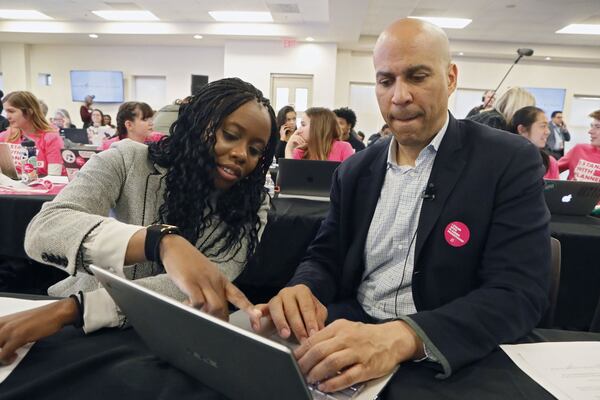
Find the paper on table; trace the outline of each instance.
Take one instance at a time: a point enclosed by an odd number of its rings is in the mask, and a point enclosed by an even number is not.
[[[57,300],[29,300],[4,297],[0,297],[0,317],[14,313],[24,311],[42,306],[53,302]],[[11,365],[0,365],[0,383],[2,383],[23,359],[34,343],[29,344],[17,350],[17,358]]]
[[[600,400],[600,342],[548,342],[541,343],[510,345],[501,345],[502,350],[507,354],[518,367],[559,400]]]

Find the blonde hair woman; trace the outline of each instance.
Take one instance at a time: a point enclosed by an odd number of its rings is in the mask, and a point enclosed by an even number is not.
[[[45,118],[41,109],[39,101],[31,92],[23,91],[16,91],[10,93],[3,98],[3,105],[10,125],[8,129],[0,134],[0,142],[6,142],[16,144],[21,144],[25,139],[29,139],[33,141],[37,150],[37,160],[38,174],[43,175],[61,175],[63,162],[61,155],[61,150],[63,146],[62,138],[58,134]]]
[[[509,131],[509,124],[516,112],[517,111],[525,107],[536,105],[535,97],[528,91],[520,87],[513,87],[508,90],[496,101],[493,109],[474,115],[468,119],[499,129]]]
[[[302,118],[301,125],[295,133],[290,138],[286,147],[286,158],[316,160],[343,161],[352,155],[354,151],[352,147],[349,143],[339,140],[340,134],[339,126],[335,114],[327,108],[315,107],[306,110]]]

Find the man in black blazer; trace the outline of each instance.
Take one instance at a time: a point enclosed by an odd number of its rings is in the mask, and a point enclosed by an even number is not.
[[[322,391],[332,391],[388,373],[399,363],[409,360],[425,360],[448,376],[455,370],[488,354],[499,344],[514,341],[529,332],[539,321],[546,307],[550,265],[549,216],[543,197],[543,167],[538,149],[522,138],[466,120],[455,120],[447,110],[447,100],[456,87],[457,67],[450,60],[448,40],[442,30],[422,21],[407,19],[395,22],[382,33],[375,47],[376,93],[381,112],[394,134],[350,158],[339,167],[334,176],[329,213],[289,285],[261,309],[264,315],[270,315],[283,338],[293,333],[302,343],[295,354],[308,380],[320,382]],[[398,220],[380,219],[388,211],[403,213],[400,204],[417,204],[410,212],[418,215],[406,257],[385,266],[403,277],[395,293],[390,291],[384,301],[393,301],[394,307],[377,311],[380,303],[364,301],[362,284],[372,275],[386,271],[367,270],[372,251],[385,254],[367,239],[371,235],[386,235],[397,226]],[[406,197],[406,192],[427,157],[433,157],[418,196]],[[390,195],[388,184],[392,182],[394,170],[401,172],[404,184],[391,193],[399,199],[385,210],[379,207]],[[406,307],[417,311],[407,313],[396,311],[400,292]],[[390,278],[374,283],[375,291],[389,283]],[[411,281],[405,292],[401,290],[405,281]],[[329,320],[340,318],[325,327],[328,313]]]

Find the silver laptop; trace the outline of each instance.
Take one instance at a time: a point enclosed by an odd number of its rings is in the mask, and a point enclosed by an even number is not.
[[[131,281],[110,273],[103,269],[91,266],[92,271],[127,317],[133,327],[148,347],[161,358],[219,392],[233,399],[270,399],[303,400],[318,399],[341,400],[359,400],[376,399],[378,394],[386,385],[392,374],[343,391],[330,394],[323,393],[306,384],[292,353],[293,344],[273,335],[276,331],[268,326],[260,335],[251,331],[246,313],[239,311],[230,316],[230,323],[226,322],[143,287]]]
[[[303,198],[328,201],[332,184],[333,173],[341,163],[333,161],[287,159],[280,158],[278,162],[279,166],[276,185],[279,189],[278,197],[284,198],[288,197],[299,198]]]
[[[19,175],[17,171],[15,163],[17,162],[17,158],[20,157],[15,153],[19,151],[14,146],[21,146],[7,143],[0,143],[0,172],[5,175],[14,180],[20,180]]]
[[[600,200],[600,183],[577,181],[549,180],[545,180],[545,187],[544,192],[546,203],[552,215],[560,215],[585,216],[592,212]]]

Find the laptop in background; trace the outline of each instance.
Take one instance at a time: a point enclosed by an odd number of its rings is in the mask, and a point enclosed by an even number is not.
[[[67,174],[68,180],[71,181],[76,175],[86,162],[95,154],[101,152],[101,150],[84,148],[82,149],[70,148],[68,149],[62,149],[61,154]]]
[[[280,158],[278,162],[279,166],[276,185],[279,189],[279,193],[278,197],[284,198],[288,197],[303,198],[328,201],[332,183],[333,172],[342,163],[333,161],[285,159]]]
[[[354,388],[331,394],[324,394],[308,387],[293,356],[290,342],[284,346],[282,338],[276,341],[268,338],[275,332],[267,330],[260,335],[251,331],[247,316],[241,310],[231,316],[229,323],[190,307],[95,266],[90,266],[92,271],[127,317],[133,327],[148,347],[162,359],[212,388],[232,399],[277,399],[296,400],[324,399],[335,400],[360,400],[375,399],[393,374],[361,384],[359,389]]]
[[[545,180],[545,186],[544,193],[546,202],[549,210],[552,215],[587,216],[592,212],[600,200],[600,183],[577,181],[553,180]]]
[[[67,139],[72,143],[82,145],[89,144],[88,134],[86,129],[68,128],[61,128],[58,133],[63,137]]]
[[[17,164],[20,170],[23,159],[23,147],[18,144],[4,143],[0,143],[0,172],[5,175],[14,180],[20,180],[18,171],[17,170]]]

